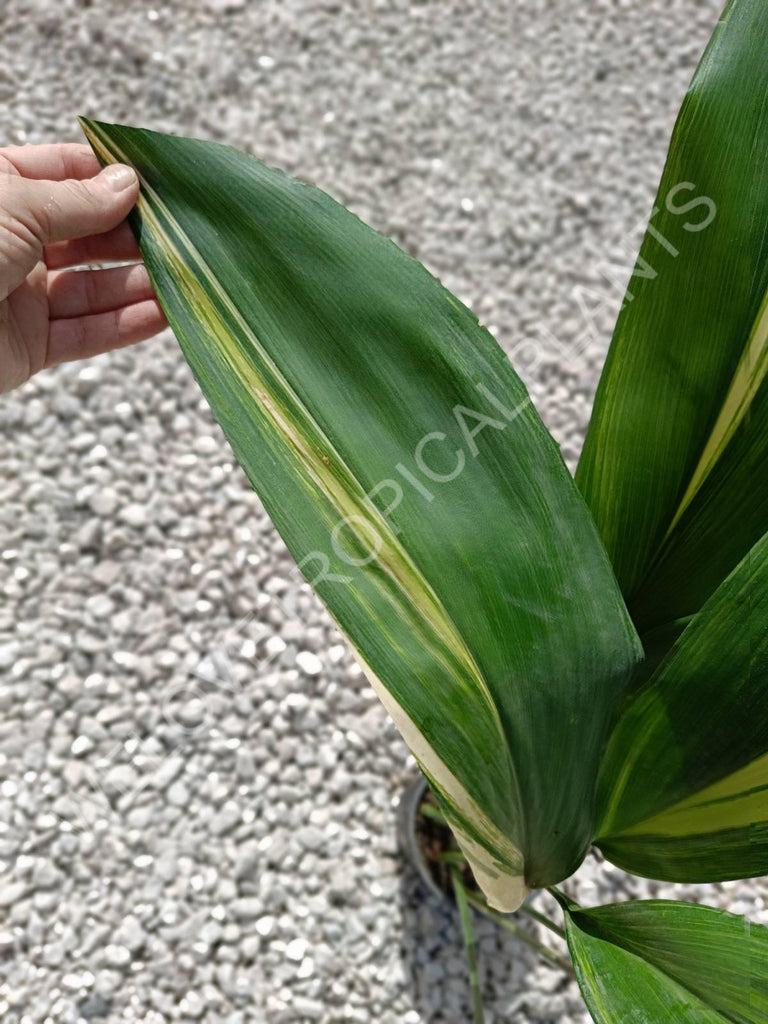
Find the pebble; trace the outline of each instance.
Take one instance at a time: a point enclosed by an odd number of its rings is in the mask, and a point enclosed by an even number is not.
[[[208,945],[212,946],[220,942],[223,936],[223,928],[217,921],[208,921],[200,930],[200,939]]]
[[[90,498],[89,503],[90,508],[97,516],[108,518],[114,514],[120,503],[120,499],[117,493],[114,489],[108,487],[95,492]]]
[[[212,454],[221,450],[221,442],[209,435],[201,435],[194,440],[193,449],[196,453],[205,455]]]
[[[296,663],[307,675],[314,676],[318,675],[322,670],[322,662],[315,654],[309,651],[300,651],[296,656]]]
[[[183,771],[185,762],[183,758],[178,756],[170,756],[165,758],[157,769],[153,772],[150,780],[152,785],[159,790],[165,790],[177,777]]]
[[[94,989],[97,995],[108,1001],[123,983],[122,975],[112,970],[105,970],[97,973],[94,984]]]
[[[0,907],[10,907],[17,903],[23,898],[27,891],[27,887],[25,883],[21,882],[12,882],[4,884],[0,884]]]
[[[137,780],[137,774],[135,770],[131,765],[126,764],[124,765],[117,765],[108,770],[103,779],[102,784],[105,792],[111,796],[119,796],[125,793],[129,793],[136,786]]]
[[[195,992],[187,992],[181,1002],[179,1008],[181,1012],[182,1016],[190,1017],[194,1019],[199,1019],[203,1014],[205,1010],[205,1004],[201,997]]]
[[[256,764],[253,754],[249,751],[241,748],[237,750],[235,759],[236,763],[235,767],[237,776],[241,781],[246,782],[252,781],[256,773]]]
[[[170,804],[179,807],[184,807],[188,804],[190,797],[189,791],[183,783],[176,781],[169,786],[166,792],[166,798]]]
[[[242,10],[246,4],[246,0],[204,0],[204,5],[210,10],[220,13],[228,13]]]
[[[99,995],[95,995],[85,1000],[79,1005],[78,1010],[80,1016],[86,1020],[97,1020],[101,1018],[106,1018],[111,1009],[111,1002]]]
[[[113,601],[105,595],[94,595],[86,600],[85,605],[85,609],[87,613],[97,619],[105,619],[110,617],[114,610],[115,606]]]
[[[146,526],[148,522],[148,511],[145,505],[134,503],[130,503],[122,508],[119,514],[120,520],[133,528],[140,529]]]
[[[307,944],[305,940],[298,938],[288,943],[285,950],[285,957],[291,961],[300,962],[304,959],[307,947]]]
[[[95,747],[93,742],[88,736],[82,735],[75,738],[71,745],[71,752],[74,757],[79,757],[85,755]]]
[[[212,835],[217,836],[223,836],[231,832],[242,820],[242,811],[238,806],[226,807],[221,811],[210,818],[209,825],[209,830]]]
[[[317,1000],[298,995],[291,1002],[292,1009],[300,1020],[322,1020],[325,1010],[323,1004]]]
[[[233,915],[240,920],[251,920],[257,918],[262,913],[264,908],[261,900],[254,897],[245,897],[236,899],[231,903],[230,908]]]
[[[127,967],[130,963],[132,958],[130,950],[124,945],[109,944],[104,951],[104,961],[111,967],[121,969]]]
[[[304,849],[315,851],[321,850],[325,846],[327,841],[324,833],[319,829],[311,826],[307,826],[299,830],[296,835],[297,840]]]
[[[32,883],[35,889],[51,889],[60,887],[64,881],[64,877],[61,871],[56,868],[50,861],[44,860],[39,860],[34,867],[32,878]]]
[[[7,669],[12,667],[18,657],[20,649],[20,645],[15,642],[0,644],[0,669]]]
[[[132,954],[136,954],[145,944],[147,937],[145,931],[136,917],[132,915],[127,915],[115,934],[115,942],[122,946],[126,947]]]

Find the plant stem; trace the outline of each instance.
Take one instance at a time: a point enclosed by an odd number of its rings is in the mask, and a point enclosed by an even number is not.
[[[470,906],[484,914],[515,935],[541,956],[574,978],[574,972],[571,963],[532,936],[508,916],[495,911],[482,899],[467,891],[462,881],[458,866],[466,861],[460,850],[450,850],[440,854],[438,859],[450,866],[453,885],[468,962],[474,1005],[474,1024],[483,1024],[483,1013],[480,995],[474,936],[471,919]],[[565,931],[542,913],[524,904],[519,909],[532,919],[546,927],[562,940],[566,940]],[[446,820],[438,808],[425,800],[419,807],[419,814],[447,826]],[[554,886],[548,889],[554,896],[563,896]]]
[[[514,934],[543,957],[572,977],[575,975],[571,964],[557,953],[535,939],[523,928],[508,917],[494,910],[470,894],[466,894],[469,903],[484,913],[505,929]]]
[[[466,859],[461,851],[446,851],[439,854],[437,859],[441,862],[464,866],[466,865]]]
[[[520,908],[520,912],[524,913],[541,924],[549,929],[561,939],[565,941],[566,939],[565,931],[559,926],[545,915],[524,903]]]
[[[425,801],[419,806],[419,812],[422,816],[433,820],[439,823],[448,826],[445,818],[438,808],[432,804]]]
[[[547,890],[558,902],[562,906],[570,902],[565,894],[556,886],[549,886]]]
[[[471,910],[468,896],[462,880],[460,871],[455,867],[451,867],[451,873],[453,886],[460,919],[462,933],[467,959],[473,1004],[473,1024],[484,1024],[484,1015],[477,962],[474,932],[471,916]]]

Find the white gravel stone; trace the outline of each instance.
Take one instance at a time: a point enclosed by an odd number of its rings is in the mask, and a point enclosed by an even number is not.
[[[298,938],[288,943],[285,950],[285,955],[287,959],[297,962],[301,962],[304,958],[307,948],[307,944],[305,940]]]
[[[27,887],[25,883],[18,881],[19,882],[0,883],[0,907],[11,907],[22,899],[26,893]]]
[[[300,651],[296,656],[296,663],[307,675],[314,676],[318,675],[322,670],[322,662],[316,655],[309,651]]]
[[[85,605],[86,612],[97,619],[105,619],[109,617],[114,610],[114,602],[105,595],[94,595],[86,600]]]
[[[266,916],[259,918],[255,923],[256,930],[261,937],[268,937],[274,931],[275,925],[275,918],[267,914]]]
[[[263,905],[260,899],[249,897],[235,899],[230,906],[230,910],[235,917],[241,920],[251,920],[257,918],[263,911]]]
[[[148,521],[148,512],[146,506],[136,503],[130,503],[122,508],[119,514],[121,521],[132,527],[139,529],[145,527]]]
[[[93,494],[89,500],[89,505],[91,509],[96,515],[107,518],[111,517],[117,509],[120,503],[120,499],[118,493],[112,488],[108,487],[99,490]]]
[[[136,917],[132,915],[128,915],[123,921],[115,934],[115,942],[119,945],[126,947],[131,953],[136,954],[144,945],[147,938],[145,931]]]
[[[78,757],[83,756],[93,749],[94,743],[89,737],[81,735],[75,738],[71,745],[71,752],[73,756]]]
[[[213,454],[221,449],[221,443],[209,435],[201,435],[194,440],[193,449],[197,454]]]
[[[173,756],[169,756],[163,760],[159,767],[152,774],[151,779],[151,783],[156,789],[164,790],[172,783],[183,770],[185,763],[183,757]]]
[[[104,999],[109,999],[123,982],[122,976],[115,971],[105,970],[97,973],[94,985],[95,992]]]
[[[184,807],[188,804],[190,797],[189,790],[182,782],[176,781],[169,786],[166,793],[166,797],[169,803],[177,807]]]
[[[320,829],[309,826],[299,830],[296,837],[301,846],[308,850],[317,851],[323,848],[326,844],[326,838],[324,834]]]
[[[126,764],[124,765],[117,765],[108,770],[103,779],[103,787],[106,793],[117,796],[121,794],[130,792],[135,786],[137,781],[137,774],[135,770],[131,765]]]
[[[181,1001],[180,1006],[180,1010],[183,1016],[199,1019],[203,1014],[205,1010],[205,1004],[202,998],[195,992],[188,992]]]
[[[109,944],[104,951],[104,961],[111,967],[122,969],[128,966],[131,961],[131,952],[126,946],[114,944]]]
[[[0,644],[0,669],[7,669],[12,667],[18,656],[20,649],[20,645],[15,642]]]

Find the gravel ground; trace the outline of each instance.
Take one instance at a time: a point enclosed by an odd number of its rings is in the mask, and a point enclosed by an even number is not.
[[[352,1022],[460,1024],[468,1019],[468,992],[453,915],[426,900],[397,857],[393,809],[413,764],[325,613],[304,587],[213,422],[170,334],[137,348],[47,373],[0,402],[0,1018],[4,1022]],[[718,13],[719,0],[622,1],[369,0],[346,4],[320,0],[167,2],[4,0],[0,17],[0,144],[77,139],[76,113],[226,141],[321,185],[425,262],[490,325],[527,378],[537,406],[574,464],[612,321],[605,309],[587,322],[581,306],[606,293],[600,262],[627,262],[651,203],[676,109]],[[480,926],[488,1022],[583,1022],[587,1018],[574,985],[493,926]],[[700,899],[767,921],[765,881],[685,888],[650,883],[589,860],[568,885],[586,904],[648,894]],[[533,334],[548,341],[551,359],[533,369],[519,340]]]

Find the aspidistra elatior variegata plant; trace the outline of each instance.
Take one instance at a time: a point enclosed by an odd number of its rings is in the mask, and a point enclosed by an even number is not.
[[[198,381],[237,456],[302,571],[347,636],[369,678],[428,778],[488,900],[502,911],[518,908],[529,888],[555,883],[576,869],[594,836],[597,762],[640,648],[595,526],[560,456],[505,355],[475,317],[418,263],[321,192],[228,147],[85,120],[85,132],[102,162],[122,161],[137,168],[143,189],[132,223],[161,304]]]

